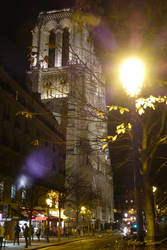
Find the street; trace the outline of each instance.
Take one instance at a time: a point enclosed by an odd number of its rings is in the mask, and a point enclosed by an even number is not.
[[[57,246],[56,245],[56,249],[61,250],[66,250],[70,249],[83,250],[89,249],[90,250],[98,250],[107,249],[105,250],[112,249],[124,249],[122,244],[123,244],[119,236],[117,235],[105,235],[105,236],[88,239],[81,239],[73,242],[69,242],[69,243]],[[51,246],[49,247],[44,248],[40,248],[38,249],[50,250],[55,249],[55,246]]]
[[[111,249],[113,250],[120,249],[125,250],[125,242],[124,240],[124,244],[120,235],[106,234],[102,234],[92,237],[84,236],[86,237],[76,238],[72,238],[68,240],[64,239],[62,239],[59,241],[55,240],[54,242],[53,238],[49,243],[45,243],[47,242],[43,240],[39,242],[34,241],[32,245],[27,248],[29,249],[38,249],[51,250],[57,248],[55,249],[61,250],[66,249],[87,250],[85,249],[100,250],[104,249],[107,250]],[[4,249],[7,250],[12,250],[10,249],[19,250],[25,249],[25,243],[21,242],[19,246],[17,245],[13,245],[13,243],[7,243]]]

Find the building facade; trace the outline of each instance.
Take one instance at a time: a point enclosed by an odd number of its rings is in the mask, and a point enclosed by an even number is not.
[[[108,150],[103,151],[101,139],[107,135],[107,123],[97,114],[106,111],[105,92],[105,85],[103,80],[101,67],[94,52],[94,47],[89,35],[86,25],[80,26],[73,18],[73,14],[70,9],[65,9],[56,11],[41,12],[38,17],[37,22],[32,33],[33,38],[32,43],[32,50],[30,54],[31,68],[27,73],[28,79],[27,84],[33,91],[39,93],[42,101],[57,119],[64,133],[66,140],[66,153],[65,170],[70,174],[76,171],[86,176],[88,182],[91,183],[92,190],[100,195],[96,203],[93,218],[99,222],[97,226],[103,228],[105,224],[113,222],[113,184],[111,167]]]
[[[0,66],[0,97],[1,101],[0,110],[0,223],[5,223],[7,239],[13,239],[14,235],[13,228],[16,222],[23,219],[28,220],[28,216],[24,216],[23,212],[25,209],[29,210],[30,198],[28,202],[28,193],[32,188],[34,192],[34,196],[32,208],[33,210],[37,206],[39,210],[44,210],[43,214],[46,216],[46,206],[45,198],[47,191],[56,186],[60,177],[64,176],[64,163],[65,157],[64,153],[65,139],[54,116],[46,108],[42,103],[38,95],[28,91],[24,85],[19,83]],[[44,197],[42,201],[38,199]]]

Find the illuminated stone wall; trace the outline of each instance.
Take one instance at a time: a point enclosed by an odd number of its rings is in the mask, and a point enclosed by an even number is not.
[[[107,135],[107,123],[98,117],[98,109],[104,113],[106,109],[105,96],[105,86],[100,65],[94,53],[94,49],[92,41],[88,41],[89,34],[86,28],[79,29],[77,23],[71,22],[72,12],[68,9],[45,12],[40,13],[37,20],[37,24],[32,32],[33,38],[32,42],[34,54],[34,61],[31,66],[31,70],[28,72],[29,80],[34,91],[38,91],[41,95],[42,102],[49,107],[53,114],[58,120],[65,134],[66,140],[66,172],[72,172],[76,169],[81,169],[81,173],[88,170],[89,179],[91,180],[94,190],[100,190],[101,196],[97,208],[96,215],[101,224],[109,223],[113,221],[113,186],[111,166],[108,151],[102,151],[101,139]],[[63,32],[66,27],[69,33],[67,37],[68,43],[63,42],[64,37]],[[50,49],[49,41],[51,32],[54,38],[54,46]],[[62,56],[68,56],[68,60],[64,66]],[[68,45],[67,51],[63,55],[63,46]],[[51,58],[52,68],[49,63],[51,52],[54,58]]]

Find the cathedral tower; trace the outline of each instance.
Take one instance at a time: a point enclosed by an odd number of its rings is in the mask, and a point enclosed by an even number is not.
[[[63,10],[43,12],[39,14],[36,25],[32,33],[33,38],[32,45],[32,62],[31,69],[28,73],[30,86],[32,90],[39,93],[42,101],[51,111],[58,121],[64,131],[66,138],[66,161],[65,166],[67,172],[76,172],[84,175],[87,180],[91,183],[92,189],[100,194],[93,217],[95,219],[103,226],[107,223],[113,223],[113,186],[111,166],[108,151],[102,151],[101,139],[107,135],[107,123],[98,116],[98,110],[105,111],[106,104],[105,101],[105,87],[100,66],[94,52],[94,47],[92,42],[89,38],[89,33],[85,26],[81,27],[72,19],[73,15],[70,9],[63,9]]]

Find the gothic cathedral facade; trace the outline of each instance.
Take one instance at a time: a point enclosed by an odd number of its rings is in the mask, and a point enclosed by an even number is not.
[[[33,92],[39,93],[42,101],[45,105],[54,115],[63,129],[66,138],[65,147],[65,170],[69,173],[77,172],[80,176],[83,175],[90,184],[93,191],[99,194],[97,199],[93,216],[93,220],[97,220],[99,225],[111,224],[114,220],[113,215],[113,179],[108,150],[102,151],[102,140],[107,134],[107,122],[98,115],[99,112],[105,112],[106,107],[105,98],[105,85],[103,80],[101,67],[95,55],[93,43],[89,38],[89,33],[85,26],[80,27],[72,18],[73,16],[71,9],[64,9],[55,11],[41,12],[38,17],[36,25],[32,33],[32,51],[31,70],[27,72],[30,86]]]

